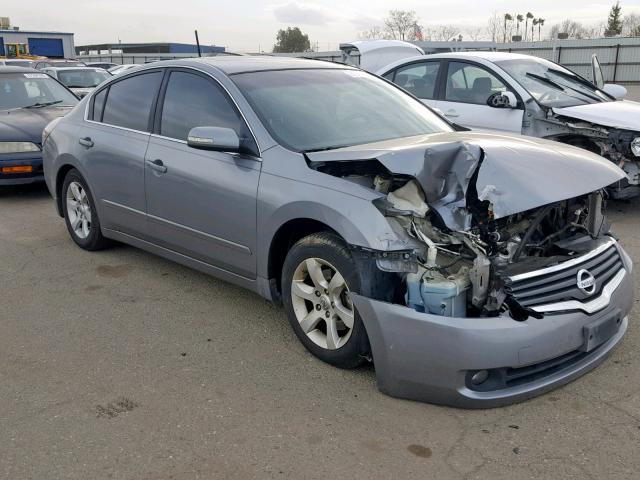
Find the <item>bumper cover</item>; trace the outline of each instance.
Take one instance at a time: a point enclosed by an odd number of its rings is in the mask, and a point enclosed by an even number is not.
[[[531,318],[523,322],[514,321],[508,315],[489,318],[453,318],[421,313],[404,306],[377,301],[355,294],[351,296],[354,304],[363,320],[370,340],[376,372],[378,387],[383,393],[396,397],[466,408],[488,408],[501,406],[525,400],[563,385],[591,370],[601,363],[624,336],[628,323],[627,314],[631,310],[633,299],[633,282],[631,272],[627,269],[624,279],[613,293],[609,305],[600,311],[591,315],[575,311],[557,314],[548,314],[542,319]],[[480,370],[505,370],[539,365],[585,348],[589,350],[572,362],[538,373],[526,381],[513,386],[487,391],[471,390],[468,385],[469,372]],[[590,345],[585,335],[589,327],[610,317],[619,319],[612,335],[598,345]]]
[[[33,166],[33,172],[25,174],[2,174],[0,171],[0,186],[21,185],[35,183],[44,181],[43,166],[43,160],[41,154],[34,155],[32,153],[26,154],[0,155],[0,167],[17,166]]]

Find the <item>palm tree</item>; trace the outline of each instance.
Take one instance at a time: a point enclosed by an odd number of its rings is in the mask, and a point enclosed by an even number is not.
[[[517,27],[517,35],[519,35],[519,26],[522,21],[524,21],[524,19],[523,15],[519,14],[516,15]]]
[[[535,19],[535,17],[532,21],[531,38],[532,41],[534,41],[534,28],[538,23],[538,19]]]
[[[533,19],[534,17],[534,16],[531,12],[527,12],[526,16],[525,29],[525,42],[528,34],[528,23],[529,19]],[[533,42],[533,37],[532,40]]]
[[[539,42],[541,38],[541,28],[544,24],[545,20],[546,19],[540,18],[538,20]]]
[[[508,22],[513,20],[513,18],[511,14],[507,13],[505,14],[504,15],[504,28],[503,43],[506,43],[507,39],[507,24]]]

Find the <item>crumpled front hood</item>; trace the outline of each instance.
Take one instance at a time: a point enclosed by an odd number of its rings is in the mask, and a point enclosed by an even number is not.
[[[53,107],[12,110],[8,111],[0,111],[0,141],[25,141],[39,144],[41,141],[42,133],[46,125],[56,118],[64,116],[70,111],[72,107]]]
[[[495,218],[501,218],[548,204],[572,198],[601,189],[626,177],[624,172],[608,160],[584,150],[555,142],[528,137],[478,132],[455,132],[414,137],[307,154],[310,162],[377,160],[391,173],[415,177],[424,191],[427,203],[438,212],[447,226],[454,230],[465,230],[471,227],[471,217],[466,208],[466,195],[477,169],[475,184],[479,199],[491,202]]]
[[[571,107],[557,108],[553,108],[553,112],[559,115],[585,121],[603,126],[629,130],[640,131],[640,103],[632,101],[623,100],[590,104]]]

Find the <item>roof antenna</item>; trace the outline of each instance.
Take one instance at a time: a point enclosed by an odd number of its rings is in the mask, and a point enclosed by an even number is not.
[[[198,32],[199,31],[195,30],[195,37],[197,46],[198,56],[198,57],[202,57],[201,49],[199,39]]]

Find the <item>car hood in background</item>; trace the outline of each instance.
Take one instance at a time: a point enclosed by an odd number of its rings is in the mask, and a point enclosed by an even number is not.
[[[49,107],[22,109],[17,109],[6,111],[0,111],[0,141],[25,141],[40,144],[42,139],[42,133],[46,125],[56,118],[66,115],[73,107],[65,107],[51,106]]]
[[[95,89],[93,88],[69,88],[75,95],[81,98],[85,97],[87,95]]]
[[[475,187],[479,200],[489,200],[496,219],[596,191],[625,178],[624,172],[608,160],[582,149],[554,142],[528,137],[476,132],[455,132],[406,138],[321,152],[306,153],[311,165],[334,161],[378,160],[391,174],[412,176],[420,183],[429,206],[438,212],[447,226],[454,230],[466,230],[471,227],[471,217],[466,207],[466,196],[470,186]]]
[[[553,108],[553,112],[558,115],[577,119],[604,126],[622,129],[640,131],[640,103],[626,100],[618,101],[604,102],[571,107],[557,108]]]

